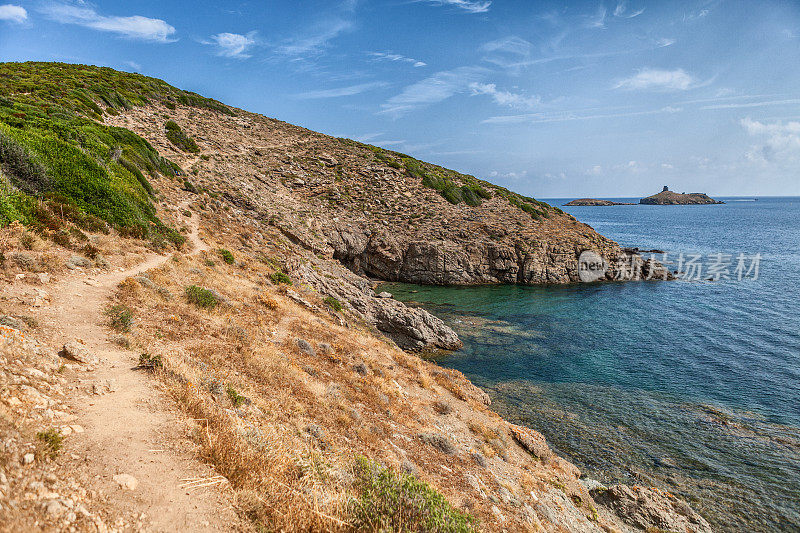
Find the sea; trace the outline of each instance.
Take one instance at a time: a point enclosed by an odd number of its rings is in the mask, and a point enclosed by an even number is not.
[[[793,197],[722,198],[722,205],[664,206],[561,207],[569,213],[623,246],[655,251],[655,257],[686,273],[681,279],[570,284],[557,286],[500,286],[438,287],[391,283],[381,286],[400,300],[431,310],[454,328],[464,342],[463,349],[436,359],[438,364],[459,370],[491,395],[493,409],[509,420],[541,431],[556,452],[576,464],[586,476],[607,485],[621,483],[660,487],[684,498],[711,523],[715,531],[800,531],[800,198]],[[544,200],[560,207],[571,198]],[[615,198],[619,202],[638,202],[630,198]]]

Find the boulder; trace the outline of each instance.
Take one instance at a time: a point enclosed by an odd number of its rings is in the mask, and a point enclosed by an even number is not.
[[[128,490],[133,491],[138,487],[138,480],[134,476],[127,474],[120,474],[113,476],[113,480],[124,490]]]
[[[64,345],[59,355],[68,359],[76,361],[80,363],[95,365],[99,362],[98,358],[87,349],[83,344],[76,341],[72,341]]]
[[[510,425],[510,431],[512,436],[523,448],[536,457],[540,459],[547,459],[553,456],[553,452],[549,447],[544,436],[540,433],[531,429],[515,425]]]
[[[605,490],[599,489],[594,490],[590,493],[596,502],[609,508],[627,523],[633,526],[646,530],[664,530],[691,533],[711,533],[711,528],[708,522],[687,504],[670,493],[654,488],[648,488],[640,486],[629,486],[619,484]]]

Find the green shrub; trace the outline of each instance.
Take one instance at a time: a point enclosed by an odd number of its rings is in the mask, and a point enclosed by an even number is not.
[[[239,394],[232,385],[228,384],[226,388],[226,392],[234,407],[239,407],[245,403],[246,403],[247,399],[246,397]]]
[[[270,279],[275,285],[282,284],[292,285],[293,283],[290,277],[282,271],[279,270],[270,275]]]
[[[202,308],[213,309],[219,304],[219,300],[211,290],[192,285],[185,289],[186,298],[189,302]]]
[[[106,311],[106,315],[110,318],[110,324],[112,328],[120,332],[129,332],[133,321],[133,313],[130,308],[122,304],[118,304],[111,307]]]
[[[21,143],[7,134],[0,130],[0,163],[10,175],[13,184],[28,193],[38,193],[48,189],[52,185],[45,169]]]
[[[231,265],[235,263],[235,259],[233,253],[226,249],[221,249],[220,248],[219,253],[225,263]]]
[[[163,363],[162,359],[160,355],[152,355],[152,356],[147,353],[141,353],[139,359],[138,368],[153,371],[159,369],[163,367]]]
[[[54,428],[50,428],[46,430],[41,431],[36,434],[37,439],[43,444],[45,454],[52,459],[54,459],[58,456],[63,444],[63,436]]]
[[[329,296],[324,299],[324,303],[336,312],[340,312],[342,309],[342,305],[340,301],[333,297]]]
[[[169,141],[179,149],[186,152],[196,153],[200,151],[200,150],[195,141],[185,134],[177,123],[171,120],[166,122],[165,127],[166,136]]]
[[[376,464],[363,457],[358,457],[355,466],[355,482],[359,497],[351,500],[349,507],[350,520],[356,530],[373,531],[458,533],[478,531],[475,518],[452,507],[440,493],[425,483],[408,474],[398,474],[391,470]]]

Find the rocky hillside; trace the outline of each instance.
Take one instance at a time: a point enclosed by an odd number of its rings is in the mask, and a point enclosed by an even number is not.
[[[537,431],[508,423],[490,410],[491,399],[459,373],[423,360],[406,350],[459,347],[458,337],[437,317],[374,293],[371,277],[433,283],[567,282],[576,279],[576,254],[589,247],[604,256],[612,271],[652,267],[556,208],[468,176],[374,147],[318,134],[175,89],[158,80],[99,68],[54,64],[0,64],[0,349],[0,529],[94,531],[166,530],[385,531],[709,531],[708,523],[673,495],[646,487],[604,487],[555,454]]]
[[[642,259],[628,256],[618,245],[554,207],[475,178],[417,160],[403,154],[324,135],[238,109],[234,117],[203,109],[180,107],[174,110],[150,104],[107,118],[108,123],[130,129],[150,141],[163,154],[192,170],[186,179],[195,187],[283,230],[288,238],[317,254],[340,261],[354,272],[385,280],[432,284],[522,283],[527,284],[577,282],[577,258],[584,249],[596,250],[611,266],[605,277],[613,280],[625,266]],[[200,155],[186,154],[167,138],[165,120],[175,121],[200,147]]]

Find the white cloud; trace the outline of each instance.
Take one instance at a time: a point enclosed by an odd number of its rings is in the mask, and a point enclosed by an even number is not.
[[[141,72],[142,68],[142,67],[139,63],[132,61],[125,61],[124,64],[128,66],[134,70],[136,72]]]
[[[408,86],[399,94],[391,98],[383,105],[380,113],[392,115],[398,117],[418,108],[443,101],[459,93],[463,93],[469,90],[470,84],[480,81],[484,77],[486,70],[476,67],[461,67],[448,71],[441,71],[423,80]]]
[[[526,108],[528,109],[537,107],[542,102],[538,96],[530,97],[497,89],[495,84],[487,84],[476,82],[470,84],[469,88],[471,89],[473,95],[489,95],[499,105],[515,108]]]
[[[332,98],[356,95],[371,90],[387,86],[388,84],[384,82],[371,82],[345,87],[305,92],[297,95],[296,98],[301,99],[317,99]]]
[[[533,45],[530,42],[517,36],[509,36],[494,41],[488,42],[481,46],[481,50],[488,52],[497,52],[520,56],[528,56]]]
[[[635,75],[629,78],[624,79],[617,83],[614,88],[620,89],[637,90],[647,89],[664,90],[686,90],[693,87],[695,81],[693,77],[682,69],[671,70],[651,69],[647,68],[640,71]]]
[[[622,18],[633,18],[638,16],[642,14],[645,10],[644,8],[635,11],[629,12],[627,8],[627,1],[621,0],[617,5],[614,11],[614,16]]]
[[[756,121],[748,117],[741,120],[741,125],[750,136],[761,139],[758,144],[751,146],[750,150],[745,154],[747,160],[759,163],[777,163],[792,162],[800,160],[800,122],[792,121],[785,123],[781,121],[770,123]]]
[[[730,103],[709,105],[701,107],[702,110],[736,109],[739,108],[749,108],[769,106],[778,106],[785,105],[794,106],[800,104],[800,99],[787,99],[785,100],[774,100],[753,102],[735,103]]]
[[[566,111],[558,113],[547,114],[541,113],[532,113],[513,115],[504,115],[491,117],[482,121],[483,124],[520,124],[524,123],[533,124],[551,123],[577,121],[616,118],[620,118],[679,112],[680,109],[667,106],[662,108],[656,109],[636,111],[626,111],[611,113],[607,113],[587,112],[587,110],[575,111]]]
[[[44,5],[42,12],[56,22],[67,24],[74,24],[93,29],[117,34],[126,38],[162,43],[174,42],[172,35],[176,32],[175,28],[162,20],[135,15],[131,16],[107,16],[99,14],[95,9],[84,3],[75,4],[57,3],[53,3]]]
[[[251,57],[248,52],[256,43],[255,36],[257,32],[249,32],[247,35],[223,32],[211,36],[209,40],[201,42],[204,44],[216,46],[218,56],[243,59]]]
[[[338,18],[332,20],[314,25],[307,33],[288,40],[282,45],[277,48],[277,52],[283,55],[299,58],[306,56],[317,55],[329,46],[329,42],[343,33],[351,30],[354,26],[351,21]]]
[[[442,6],[452,6],[473,14],[488,12],[492,3],[492,0],[413,0],[417,2],[422,2]]]
[[[28,15],[26,9],[21,6],[10,4],[0,5],[0,20],[18,23],[21,23],[27,21]]]
[[[598,9],[597,13],[594,18],[590,19],[586,26],[591,28],[595,28],[604,29],[606,26],[605,20],[607,15],[607,11],[605,7],[601,5]]]
[[[675,44],[676,40],[677,39],[669,38],[661,38],[656,41],[656,45],[659,47],[666,47]]]
[[[426,62],[421,61],[398,54],[386,52],[372,52],[368,55],[376,61],[384,61],[408,63],[417,68],[427,66]]]

